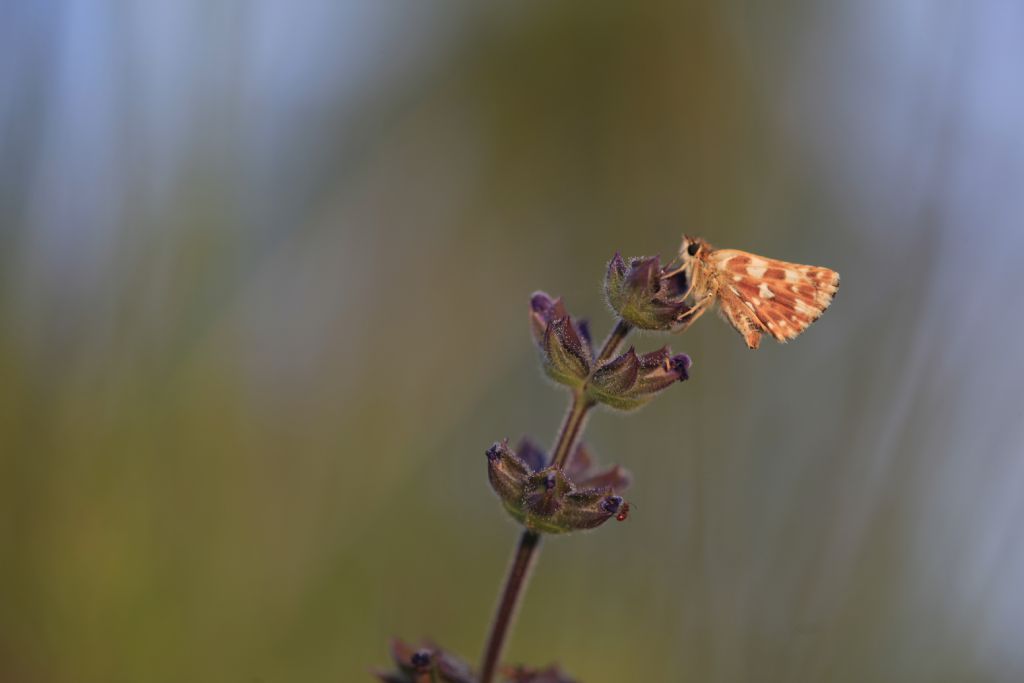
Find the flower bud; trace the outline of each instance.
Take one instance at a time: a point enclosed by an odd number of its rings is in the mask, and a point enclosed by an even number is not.
[[[411,661],[412,666],[419,670],[426,669],[432,664],[432,651],[425,649],[421,649],[412,654]]]
[[[677,381],[684,381],[689,378],[690,358],[684,354],[673,355],[668,347],[643,355],[638,356],[631,346],[628,351],[604,364],[596,370],[586,388],[588,398],[620,410],[632,410],[646,404],[658,393]]]
[[[514,500],[523,496],[523,483],[535,470],[507,447],[508,440],[504,439],[487,449],[486,454],[488,461],[488,475],[491,486],[503,501]]]
[[[530,318],[531,332],[541,352],[545,371],[556,382],[575,388],[582,387],[590,373],[594,356],[589,333],[589,329],[585,323],[575,323],[569,315],[560,299],[552,299],[544,292],[537,292],[531,297]]]
[[[393,639],[391,645],[391,654],[398,671],[376,673],[377,677],[385,683],[419,683],[423,681],[436,681],[444,683],[475,683],[476,679],[467,664],[458,658],[433,645],[427,645],[417,649],[398,639]]]
[[[609,263],[605,281],[605,291],[608,303],[620,317],[640,329],[664,331],[675,331],[683,326],[679,319],[691,309],[682,296],[686,293],[686,277],[681,271],[666,277],[658,257],[631,259],[628,265],[618,252]]]
[[[544,292],[539,291],[530,296],[530,322],[531,330],[535,343],[541,345],[548,324],[554,319],[566,317],[568,313],[561,299],[553,299]]]
[[[594,466],[588,451],[582,446],[575,451],[564,470],[553,466],[542,466],[548,459],[535,445],[525,440],[518,448],[520,455],[509,449],[506,441],[497,443],[487,450],[489,481],[510,515],[517,521],[533,531],[548,533],[562,533],[599,526],[616,514],[623,502],[622,498],[615,493],[625,489],[629,483],[629,474],[617,465],[600,471]]]

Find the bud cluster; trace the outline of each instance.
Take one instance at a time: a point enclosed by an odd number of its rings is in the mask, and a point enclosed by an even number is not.
[[[377,678],[383,683],[477,683],[478,680],[467,663],[433,644],[427,643],[418,648],[395,638],[391,643],[391,653],[396,670],[376,673]],[[560,670],[558,666],[553,665],[540,669],[518,666],[506,666],[501,669],[501,678],[504,683],[577,683]]]
[[[515,452],[508,448],[507,440],[493,444],[487,451],[489,481],[511,516],[530,530],[552,534],[595,528],[617,514],[625,503],[620,495],[629,485],[630,475],[617,465],[601,470],[596,467],[587,449],[582,444],[576,449],[563,470],[553,465],[545,466],[548,457],[531,442],[524,439]]]
[[[673,355],[668,346],[639,356],[631,346],[626,352],[599,367],[586,387],[586,396],[592,400],[620,410],[632,410],[646,404],[658,393],[676,382],[688,380],[691,361],[686,354]]]
[[[669,274],[663,270],[658,257],[634,258],[627,263],[617,252],[608,264],[605,282],[605,292],[609,304],[620,317],[639,329],[675,332],[685,327],[684,316],[691,310],[685,300],[687,289],[686,275],[681,271]]]
[[[600,363],[596,361],[588,326],[574,321],[560,299],[554,299],[541,291],[531,297],[530,319],[533,336],[540,350],[543,366],[548,376],[560,383],[579,391],[592,403],[601,403],[616,409],[631,410],[643,405],[674,382],[688,380],[691,361],[685,354],[673,354],[668,347],[639,356],[633,347],[623,354]]]
[[[377,677],[384,683],[422,683],[426,682],[451,683],[478,683],[467,663],[432,644],[425,644],[417,649],[398,639],[393,639],[391,643],[391,654],[397,670],[386,672],[376,672]]]

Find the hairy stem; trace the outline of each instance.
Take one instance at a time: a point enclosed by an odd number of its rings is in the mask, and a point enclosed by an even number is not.
[[[588,413],[594,404],[586,399],[581,392],[575,394],[569,410],[564,420],[554,449],[551,458],[551,463],[560,468],[564,467],[567,460],[583,431],[585,427]]]
[[[484,654],[479,683],[492,683],[512,624],[539,551],[541,535],[528,529],[521,534],[518,546],[503,587],[500,600],[490,629]],[[584,391],[575,392],[568,412],[561,426],[551,458],[551,463],[560,468],[564,466],[570,454],[582,435],[589,410],[595,405],[584,397]],[[594,367],[612,358],[633,326],[620,319],[604,343]]]
[[[625,338],[632,329],[632,325],[623,319],[619,319],[616,325],[605,341],[601,351],[595,364],[595,367],[600,365],[609,360],[618,350]]]
[[[580,390],[574,394],[572,403],[558,435],[558,439],[551,458],[551,463],[560,468],[564,467],[585,427],[588,414],[594,403],[584,398],[584,392]],[[633,327],[630,323],[620,319],[604,343],[596,361],[594,367],[598,367],[610,359],[617,352],[623,341]]]

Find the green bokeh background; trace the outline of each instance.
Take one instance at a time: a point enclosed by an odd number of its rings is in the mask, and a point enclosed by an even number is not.
[[[528,295],[538,288],[559,295],[602,336],[612,324],[599,288],[612,253],[672,255],[684,230],[723,245],[838,269],[844,281],[834,307],[798,342],[749,352],[729,327],[709,315],[680,338],[638,337],[644,350],[666,342],[694,357],[693,377],[636,415],[596,414],[586,438],[598,455],[634,472],[631,520],[546,544],[508,650],[511,661],[558,662],[583,681],[1012,681],[1024,679],[1020,634],[1024,624],[1024,399],[1019,286],[1024,176],[1023,12],[1009,3],[849,2],[519,3],[13,3],[0,33],[0,673],[0,681],[32,683],[359,681],[387,661],[387,638],[428,636],[476,661],[517,532],[486,485],[484,448],[500,437],[552,440],[567,398],[541,378],[526,322]]]

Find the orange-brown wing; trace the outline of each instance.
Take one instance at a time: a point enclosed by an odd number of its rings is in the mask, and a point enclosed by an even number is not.
[[[736,250],[720,250],[713,253],[712,260],[718,270],[721,289],[735,295],[777,341],[785,342],[798,336],[828,308],[838,288],[839,274],[826,268],[790,263],[763,257]]]
[[[750,302],[746,302],[729,287],[724,285],[718,292],[719,313],[743,338],[749,349],[757,349],[760,343],[761,335],[768,332],[766,326],[757,316]]]

